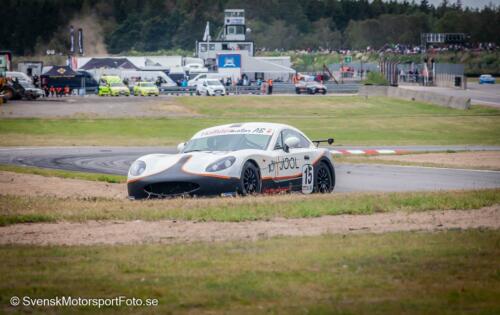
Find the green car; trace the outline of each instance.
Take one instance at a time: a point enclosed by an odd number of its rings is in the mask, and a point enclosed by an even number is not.
[[[115,76],[103,76],[100,81],[98,93],[99,96],[119,96],[121,95],[130,96],[130,91],[128,87],[122,83],[120,78]]]
[[[134,95],[137,96],[151,96],[149,95],[159,96],[159,90],[156,85],[151,82],[139,82],[134,86],[133,91]]]

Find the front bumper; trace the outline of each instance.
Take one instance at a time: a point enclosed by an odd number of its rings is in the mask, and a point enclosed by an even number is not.
[[[214,96],[221,95],[225,95],[225,91],[223,90],[210,90],[208,91],[209,95]]]
[[[182,159],[172,167],[162,172],[135,180],[129,181],[127,185],[129,198],[132,199],[157,198],[163,198],[183,196],[211,196],[225,194],[233,194],[241,190],[239,178],[222,178],[215,175],[200,175],[183,172],[182,168],[183,164],[187,161],[189,157]]]

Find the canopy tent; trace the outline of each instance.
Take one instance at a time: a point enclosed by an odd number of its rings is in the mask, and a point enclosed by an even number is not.
[[[297,72],[294,69],[275,63],[265,60],[259,59],[252,57],[248,56],[244,56],[243,67],[243,72],[258,73],[270,73],[289,74],[293,74]]]
[[[53,77],[57,78],[58,77],[74,77],[78,74],[70,68],[72,67],[66,66],[53,66],[53,67],[43,74],[43,76]]]
[[[116,68],[122,69],[137,70],[138,68],[131,62],[126,58],[92,58],[82,66],[79,68],[84,70],[99,69],[103,68],[108,69],[118,69]]]

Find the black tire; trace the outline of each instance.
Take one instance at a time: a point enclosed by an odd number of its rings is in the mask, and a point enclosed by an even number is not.
[[[14,99],[14,96],[15,94],[13,89],[7,87],[6,89],[5,87],[3,91],[0,91],[3,93],[6,100],[10,100]]]
[[[325,162],[320,162],[316,168],[315,166],[314,188],[313,193],[330,193],[333,191],[335,184],[335,174]]]
[[[241,192],[244,196],[248,195],[259,194],[261,191],[262,186],[259,169],[251,162],[247,161],[242,168],[242,172],[240,177],[241,187]]]
[[[209,92],[207,90],[206,92],[206,96],[210,96]]]
[[[296,94],[301,94],[301,92],[299,88],[296,88]]]
[[[325,90],[324,90],[320,93],[324,95],[328,92]]]

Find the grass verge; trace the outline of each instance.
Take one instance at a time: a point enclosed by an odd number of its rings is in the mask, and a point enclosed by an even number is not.
[[[0,171],[7,171],[16,173],[29,174],[39,175],[47,177],[56,177],[70,179],[77,179],[95,181],[105,182],[112,183],[126,183],[126,176],[92,173],[60,170],[43,168],[24,166],[10,165],[0,164]]]
[[[431,233],[416,232],[283,238],[258,241],[208,244],[59,247],[1,246],[0,312],[43,313],[47,312],[127,314],[133,313],[184,314],[400,314],[499,314],[498,294],[500,287],[499,266],[500,248],[500,235],[498,231],[479,230],[455,231]],[[9,306],[10,296],[40,298],[52,298],[59,296],[112,298],[118,296],[159,299],[159,307],[41,307]]]
[[[435,167],[443,168],[466,169],[500,171],[498,160],[500,152],[494,151],[484,151],[468,152],[433,152],[431,153],[425,152],[397,155],[368,156],[350,155],[334,156],[336,163],[364,164],[376,164],[393,165],[412,166]]]
[[[155,220],[166,219],[208,221],[235,221],[264,220],[277,217],[292,218],[317,217],[327,215],[350,214],[370,214],[378,212],[403,211],[419,211],[445,209],[476,209],[500,203],[500,189],[489,189],[485,190],[433,192],[380,193],[313,195],[290,195],[237,198],[212,198],[135,201],[95,198],[86,199],[0,195],[0,225],[5,225],[29,222],[53,222],[62,220],[73,221],[100,220]]]
[[[175,99],[176,104],[192,112],[199,113],[201,117],[153,119],[0,119],[0,146],[32,145],[172,145],[188,139],[196,132],[203,128],[216,125],[244,121],[266,121],[290,124],[302,130],[311,138],[335,137],[338,144],[382,145],[467,144],[500,144],[500,109],[475,106],[470,110],[462,111],[417,102],[398,100],[381,97],[366,98],[357,96],[325,97],[310,97],[278,96],[274,97],[246,96],[216,98],[196,97],[180,97]]]

